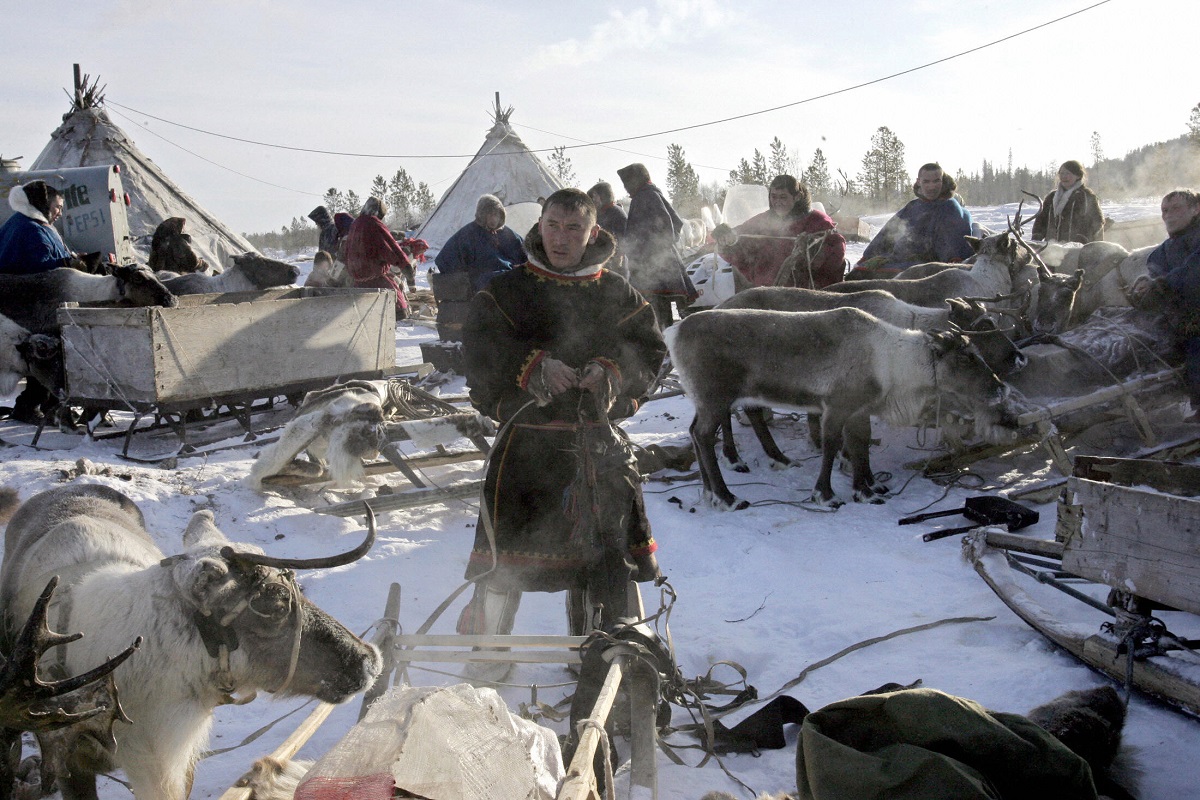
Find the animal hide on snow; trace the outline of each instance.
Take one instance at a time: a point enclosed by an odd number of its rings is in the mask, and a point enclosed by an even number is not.
[[[327,469],[336,487],[346,487],[364,478],[362,459],[375,459],[384,441],[383,430],[384,417],[380,390],[370,381],[351,381],[327,389],[309,393],[277,442],[264,449],[250,471],[247,480],[254,490],[261,490],[265,479],[278,475],[320,476]],[[308,461],[298,460],[300,452],[307,453]]]
[[[248,772],[242,775],[234,785],[240,788],[250,789],[250,800],[292,800],[297,787],[314,763],[310,760],[298,760],[278,759],[267,756],[256,761]]]

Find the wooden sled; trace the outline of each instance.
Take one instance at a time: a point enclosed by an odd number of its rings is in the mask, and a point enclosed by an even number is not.
[[[1200,715],[1200,655],[1195,649],[1200,625],[1200,466],[1127,459],[1079,457],[1059,511],[1057,541],[1037,540],[988,528],[964,539],[964,554],[986,583],[1026,623],[1094,669],[1193,714]]]
[[[614,708],[622,685],[626,685],[630,712],[630,796],[646,800],[658,798],[656,761],[657,745],[656,711],[659,697],[658,674],[632,649],[622,653],[619,645],[609,650],[613,654],[602,688],[587,719],[582,724],[584,730],[555,800],[601,800],[594,766],[598,750],[605,743],[604,729]],[[518,663],[581,663],[580,648],[588,638],[583,636],[484,636],[401,634],[399,624],[400,586],[392,583],[384,614],[374,642],[384,655],[384,669],[374,685],[365,691],[360,720],[370,703],[388,689],[395,672],[398,676],[408,664],[419,662],[460,663],[503,660]],[[322,702],[270,756],[279,759],[291,759],[299,751],[335,707]],[[636,583],[629,583],[630,608],[645,616],[640,592]],[[249,800],[250,789],[234,786],[221,795],[220,800]],[[508,647],[511,651],[477,650],[473,647]]]

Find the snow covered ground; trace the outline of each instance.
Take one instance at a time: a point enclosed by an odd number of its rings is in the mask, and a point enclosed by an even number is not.
[[[752,468],[748,476],[725,471],[733,492],[754,502],[745,512],[719,512],[702,504],[698,479],[666,481],[662,472],[643,487],[663,569],[678,597],[669,624],[684,677],[703,676],[716,661],[732,660],[744,666],[761,697],[768,695],[812,664],[851,645],[901,629],[961,616],[982,619],[946,625],[867,647],[821,668],[788,692],[812,709],[892,681],[907,684],[916,681],[1006,711],[1022,712],[1067,690],[1099,685],[1105,680],[1055,648],[1008,610],[959,555],[958,536],[925,544],[920,537],[937,523],[898,527],[897,518],[923,510],[961,507],[965,498],[1054,476],[1039,451],[980,465],[974,477],[943,487],[905,466],[928,457],[937,443],[933,431],[875,429],[874,470],[889,472],[896,495],[881,506],[850,504],[831,514],[802,507],[811,492],[818,462],[801,422],[782,415],[775,423],[774,434],[797,466],[782,472],[769,469],[748,428],[735,425],[739,447]],[[258,450],[252,446],[182,460],[171,470],[121,460],[118,441],[80,442],[61,450],[11,446],[0,449],[0,484],[18,487],[24,498],[62,483],[60,472],[85,457],[113,473],[80,478],[113,486],[138,502],[159,545],[170,555],[192,511],[209,507],[229,537],[254,542],[271,554],[309,556],[343,550],[360,540],[363,522],[312,513],[312,508],[357,496],[315,487],[257,495],[242,483]],[[401,624],[412,633],[460,582],[474,535],[476,503],[468,500],[380,515],[380,538],[370,555],[350,566],[302,574],[306,594],[357,632],[367,631],[381,614],[390,582],[403,585]],[[1194,797],[1200,781],[1200,722],[1135,695],[1124,740],[1139,751],[1143,799]],[[305,707],[239,749],[200,762],[192,797],[218,797],[256,758],[274,749],[309,711]],[[637,444],[685,444],[692,411],[688,398],[676,397],[649,403],[624,426]],[[794,787],[795,726],[789,726],[787,749],[724,758],[726,768],[757,791],[778,791]],[[211,747],[229,748],[303,703],[259,700],[247,706],[218,708]],[[659,754],[659,797],[695,800],[711,789],[741,792],[713,761],[701,769],[675,765]],[[530,700],[530,683],[544,702],[557,702],[571,676],[560,666],[519,665],[503,693],[511,709]],[[517,617],[515,633],[564,633],[563,595],[527,594]],[[358,699],[338,708],[300,754],[317,758],[354,723]],[[437,338],[429,327],[404,323],[397,327],[398,364],[420,362],[419,343]],[[440,486],[474,477],[477,463],[426,471],[428,482]],[[415,668],[410,677],[419,685],[454,684],[454,676]],[[458,600],[433,627],[432,633],[450,633],[465,598]],[[1032,533],[1051,538],[1056,510],[1048,503]],[[122,785],[101,779],[101,798],[128,797]],[[396,474],[371,479],[373,484],[407,488]],[[648,609],[658,609],[659,591],[643,586]],[[446,395],[463,393],[461,377],[440,388]],[[834,489],[848,495],[848,477],[835,474]],[[982,223],[1004,211],[979,209],[975,213]],[[714,676],[732,682],[734,671],[719,667]],[[752,704],[726,722],[731,725],[756,708]],[[681,750],[690,763],[699,762],[699,751]],[[674,744],[695,744],[685,736],[675,736]],[[691,721],[677,710],[676,725]]]

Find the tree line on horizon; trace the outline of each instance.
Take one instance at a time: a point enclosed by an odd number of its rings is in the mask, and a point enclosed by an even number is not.
[[[357,216],[367,197],[376,196],[384,200],[389,210],[384,223],[396,230],[412,230],[422,224],[437,204],[426,182],[417,182],[401,167],[389,181],[378,174],[366,193],[361,196],[352,189],[344,192],[335,187],[328,188],[321,202],[332,213],[345,212]],[[318,234],[316,226],[306,217],[296,217],[277,231],[243,234],[258,250],[269,249],[296,252],[316,245]]]

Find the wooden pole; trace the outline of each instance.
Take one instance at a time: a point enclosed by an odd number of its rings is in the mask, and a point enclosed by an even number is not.
[[[321,702],[297,728],[270,756],[280,760],[291,759],[316,731],[336,706],[332,704]],[[234,786],[222,794],[219,800],[249,800],[251,793],[251,788]]]
[[[74,96],[76,109],[81,109],[83,101],[82,88],[81,69],[80,64],[73,64],[74,88]]]

